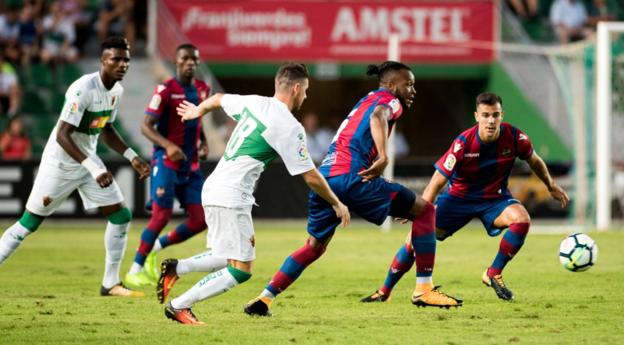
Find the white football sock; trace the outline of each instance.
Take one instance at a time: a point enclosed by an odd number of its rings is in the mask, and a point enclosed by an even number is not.
[[[180,296],[171,301],[171,305],[176,309],[183,309],[190,308],[195,303],[202,300],[219,295],[228,291],[238,284],[238,283],[234,277],[226,267],[216,272],[211,273],[199,281],[195,285]]]
[[[416,282],[418,284],[431,284],[433,283],[432,276],[427,276],[429,277],[417,277]]]
[[[163,249],[161,244],[159,238],[157,238],[153,246],[152,251],[152,252],[157,253],[161,251]]]
[[[0,264],[6,260],[17,248],[27,236],[32,233],[26,228],[18,221],[8,228],[4,233],[0,239]]]
[[[220,269],[227,267],[227,259],[213,256],[211,250],[205,252],[186,259],[179,260],[176,269],[177,276],[181,276],[190,272],[213,272]]]
[[[105,245],[106,253],[104,278],[103,279],[102,286],[106,288],[110,288],[121,282],[119,275],[120,265],[125,251],[127,240],[127,231],[130,223],[120,224],[115,224],[108,222],[105,233]]]
[[[139,273],[143,270],[143,266],[135,262],[133,262],[130,269],[128,273],[131,274],[135,274]]]
[[[276,296],[273,293],[266,289],[264,289],[260,295],[260,297],[265,297],[271,299],[271,300],[275,299]]]

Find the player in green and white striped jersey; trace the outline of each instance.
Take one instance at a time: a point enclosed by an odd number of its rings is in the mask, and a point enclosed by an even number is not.
[[[291,175],[301,175],[308,186],[332,205],[338,219],[346,226],[350,219],[349,210],[338,199],[322,176],[315,167],[308,153],[304,128],[290,112],[299,109],[306,97],[306,91],[309,85],[307,68],[303,64],[287,63],[279,68],[275,80],[275,96],[271,97],[215,94],[197,106],[185,101],[177,109],[183,120],[191,120],[219,107],[238,123],[226,146],[225,152],[214,171],[203,185],[202,198],[208,229],[208,241],[212,248],[212,257],[227,258],[227,267],[223,265],[224,260],[212,260],[210,255],[198,255],[184,260],[168,259],[161,264],[161,274],[157,288],[159,300],[163,303],[179,276],[194,271],[212,272],[185,293],[171,301],[165,308],[166,317],[184,324],[200,324],[191,311],[191,306],[196,302],[219,295],[250,278],[252,263],[255,259],[255,242],[251,211],[254,202],[253,191],[261,174],[269,163],[278,156],[282,158],[287,169]]]
[[[123,204],[124,198],[119,187],[101,160],[96,154],[97,143],[100,135],[108,146],[128,159],[142,180],[149,175],[149,165],[127,146],[112,125],[117,116],[123,89],[119,83],[127,71],[130,59],[129,48],[125,38],[113,37],[102,42],[100,71],[83,76],[70,85],[65,96],[65,102],[59,119],[44,149],[38,173],[26,206],[26,210],[18,221],[6,230],[0,240],[0,264],[21,244],[27,236],[36,231],[45,218],[55,212],[74,190],[78,190],[86,209],[98,207],[108,221],[105,233],[106,260],[104,276],[100,293],[104,296],[125,296],[136,297],[143,296],[143,293],[130,290],[121,285],[119,270],[127,242],[127,232],[131,218],[131,212]]]

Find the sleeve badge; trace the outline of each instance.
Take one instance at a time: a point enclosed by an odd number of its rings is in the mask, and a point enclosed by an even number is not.
[[[449,154],[446,158],[443,164],[444,168],[448,170],[448,171],[452,171],[456,163],[456,158],[453,154]]]

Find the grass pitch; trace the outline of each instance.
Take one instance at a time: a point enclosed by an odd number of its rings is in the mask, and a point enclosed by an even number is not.
[[[84,224],[62,224],[49,222],[29,238],[15,254],[0,267],[0,344],[355,344],[572,344],[624,344],[624,252],[624,232],[590,233],[600,247],[597,266],[584,273],[571,273],[564,270],[558,263],[558,247],[563,235],[530,234],[523,249],[505,270],[506,282],[517,296],[514,302],[499,301],[492,289],[483,286],[479,277],[495,256],[500,238],[489,238],[481,228],[465,229],[446,241],[438,244],[434,282],[443,285],[443,291],[464,299],[466,305],[458,309],[416,308],[408,301],[416,278],[413,268],[395,288],[392,301],[386,304],[359,304],[360,298],[373,292],[383,282],[389,263],[407,233],[407,226],[396,226],[391,233],[382,233],[375,227],[362,224],[339,230],[325,256],[308,268],[296,283],[275,301],[272,318],[252,318],[242,312],[243,305],[258,294],[288,254],[302,245],[307,237],[304,223],[292,224],[257,223],[257,258],[251,280],[226,294],[197,304],[193,310],[200,319],[209,323],[204,327],[189,327],[176,324],[166,319],[152,289],[145,289],[148,297],[141,299],[106,298],[98,296],[104,261],[103,236],[104,222]],[[206,236],[202,234],[185,243],[165,249],[159,257],[186,257],[203,251]],[[143,223],[134,222],[122,270],[122,276],[131,263]],[[178,295],[201,278],[202,274],[192,274],[182,277],[172,294]]]

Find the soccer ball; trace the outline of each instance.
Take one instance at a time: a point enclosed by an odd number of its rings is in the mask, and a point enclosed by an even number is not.
[[[598,252],[598,248],[593,239],[591,239],[588,235],[581,233],[576,233],[568,236],[560,243],[559,258],[561,263],[564,268],[570,271],[579,272],[587,270],[594,265],[597,259]]]

